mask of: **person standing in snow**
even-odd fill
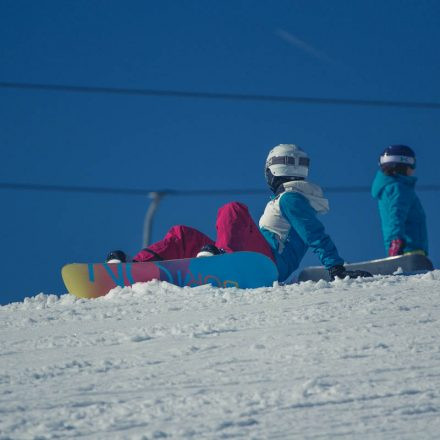
[[[280,282],[284,281],[296,270],[309,247],[318,254],[321,262],[328,269],[331,279],[348,277],[371,276],[367,271],[347,271],[343,265],[344,261],[339,255],[333,242],[317,217],[317,213],[324,213],[329,210],[328,201],[324,198],[320,187],[306,180],[309,167],[309,158],[305,152],[294,144],[280,144],[270,151],[265,164],[265,178],[274,195],[268,203],[257,228],[245,204],[237,202],[228,203],[219,209],[216,223],[217,235],[216,242],[196,229],[183,225],[173,226],[163,239],[140,251],[131,261],[139,262],[211,256],[227,252],[250,251],[262,253],[272,259],[278,268]],[[107,257],[107,262],[123,262],[128,259],[123,251],[112,251]]]
[[[410,147],[403,145],[391,145],[384,150],[380,157],[379,164],[380,168],[377,172],[372,185],[372,197],[377,199],[385,248],[388,256],[394,256],[411,253],[419,253],[428,256],[428,242],[425,212],[418,197],[415,192],[415,186],[417,179],[413,174],[416,166],[416,159],[414,151]]]

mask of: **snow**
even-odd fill
[[[56,438],[113,439],[213,439],[234,438],[257,439],[306,439],[339,438],[374,439],[437,439],[440,431],[440,270],[421,275],[377,277],[370,279],[323,281],[245,290],[208,287],[182,288],[158,281],[137,284],[130,288],[114,288],[107,296],[93,300],[81,300],[66,294],[60,296],[40,294],[22,302],[0,307],[0,439],[52,439]]]

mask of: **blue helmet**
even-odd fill
[[[380,157],[379,164],[382,170],[395,168],[397,170],[401,169],[405,169],[408,167],[415,169],[416,165],[416,159],[414,151],[409,147],[405,145],[391,145],[384,150]]]

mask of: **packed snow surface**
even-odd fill
[[[114,289],[106,296],[93,300],[81,300],[66,294],[59,296],[43,294],[0,308],[0,439],[44,439],[65,438],[102,439],[212,439],[233,438],[256,439],[321,439],[326,438],[385,439],[439,439],[440,429],[440,270],[422,275],[377,277],[370,279],[323,281],[248,290],[214,288],[209,286],[182,288],[158,281],[136,284],[132,288]]]

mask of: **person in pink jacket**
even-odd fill
[[[270,247],[252,218],[246,206],[239,202],[230,202],[223,206],[218,211],[216,223],[217,236],[215,241],[196,229],[185,225],[172,226],[163,239],[139,251],[134,257],[132,261],[137,262],[156,261],[208,256],[226,252],[251,251],[264,254],[273,260],[274,258]],[[111,251],[107,257],[107,262],[127,262],[127,257],[123,251]]]

